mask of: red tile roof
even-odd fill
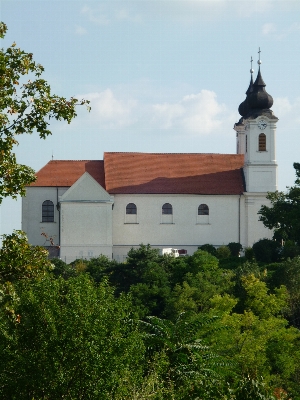
[[[80,160],[76,161],[72,160],[53,160],[48,162],[45,166],[36,173],[37,179],[31,186],[42,187],[40,186],[71,187],[86,171],[103,187],[105,187],[104,166],[103,160]]]
[[[106,189],[110,194],[119,194],[123,193],[134,194],[152,194],[156,193],[167,194],[239,194],[245,191],[242,168],[244,163],[244,155],[218,154],[189,154],[135,153],[105,153],[104,156]]]
[[[104,154],[104,161],[51,161],[37,172],[37,181],[30,186],[71,186],[86,171],[90,173],[98,183],[111,194],[215,194],[240,194],[245,191],[242,168],[244,163],[244,155],[218,154],[174,154],[152,153],[118,153],[110,152]]]

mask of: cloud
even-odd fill
[[[117,99],[112,90],[109,88],[101,92],[90,93],[78,96],[78,98],[84,98],[90,100],[91,104],[91,116],[96,122],[101,124],[104,127],[111,129],[115,129],[121,127],[128,126],[134,122],[134,118],[133,111],[136,107],[137,103],[135,100],[131,99],[123,100]]]
[[[122,8],[120,9],[115,6],[107,7],[101,5],[101,7],[98,6],[93,8],[89,6],[85,6],[81,9],[81,13],[87,16],[90,22],[92,22],[98,25],[108,25],[113,22],[124,21],[128,21],[138,23],[142,21],[141,15],[134,12],[130,12],[129,9]]]
[[[262,34],[264,35],[268,35],[272,33],[276,32],[276,28],[275,24],[271,23],[267,23],[263,25],[262,30]]]
[[[110,20],[105,13],[104,13],[102,8],[100,7],[99,7],[96,9],[92,9],[92,8],[88,6],[84,6],[81,10],[81,13],[87,16],[89,20],[90,21],[99,25],[108,25],[110,22]]]
[[[225,13],[238,16],[240,18],[248,18],[269,12],[272,8],[274,0],[259,0],[252,2],[250,8],[249,1],[243,0],[238,1],[226,0],[177,0],[175,1],[150,1],[128,2],[102,2],[92,7],[87,5],[82,8],[81,12],[87,16],[90,22],[100,25],[106,25],[123,21],[138,23],[155,19],[156,20],[161,18],[178,23],[196,23],[200,21],[216,21],[224,18]]]
[[[278,40],[285,38],[290,35],[300,31],[300,23],[294,23],[292,24],[288,27],[284,29],[278,30],[275,24],[271,23],[267,23],[262,26],[262,33],[264,36],[268,36]]]
[[[180,136],[191,136],[198,137],[210,134],[215,135],[225,132],[231,132],[232,123],[236,118],[236,114],[227,109],[225,105],[218,102],[216,93],[209,90],[202,90],[200,93],[184,95],[180,100],[172,102],[154,103],[149,99],[145,102],[132,97],[128,97],[126,93],[133,93],[129,89],[125,92],[113,91],[110,87],[100,92],[94,92],[76,96],[78,98],[84,98],[90,100],[91,112],[89,116],[84,115],[91,123],[95,123],[99,127],[109,130],[114,130],[122,128],[130,128],[134,132],[151,132],[152,135],[159,135],[163,130],[167,135]],[[118,97],[115,93],[119,93]]]
[[[76,34],[82,36],[86,34],[87,34],[87,33],[86,29],[80,26],[77,26],[75,32]]]
[[[117,10],[114,15],[116,20],[127,21],[138,23],[142,22],[142,18],[141,15],[137,14],[131,14],[127,11],[129,10],[122,9],[118,10]]]
[[[153,120],[163,129],[171,129],[178,128],[190,134],[204,135],[208,134],[221,127],[224,118],[226,118],[226,109],[225,105],[217,103],[216,95],[213,91],[203,90],[200,93],[184,96],[182,100],[177,103],[173,103],[155,104],[153,107]]]
[[[274,101],[274,105],[273,109],[276,116],[280,119],[281,123],[281,126],[284,126],[285,124],[289,124],[289,126],[300,123],[299,109],[300,107],[300,97],[297,97],[292,103],[287,97],[284,97],[280,98],[275,98]],[[282,121],[283,120],[286,122],[282,123]]]

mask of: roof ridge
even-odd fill
[[[132,154],[151,155],[176,155],[180,154],[185,155],[217,155],[228,156],[226,155],[233,156],[240,156],[240,154],[228,153],[198,153],[200,152],[190,153],[183,152],[181,153],[177,153],[171,152],[173,153],[159,152],[152,153],[142,152],[104,152],[104,156],[106,154],[128,154],[126,155]]]
[[[79,162],[80,160],[80,162],[84,161],[86,162],[95,161],[99,162],[97,161],[102,161],[104,160],[99,160],[98,158],[97,160],[91,159],[85,159],[69,160],[62,160],[54,159],[56,160],[51,160],[47,163],[54,162],[58,162],[56,161],[63,162],[71,162],[69,161],[73,162],[71,161],[75,162]]]

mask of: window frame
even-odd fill
[[[258,136],[258,151],[261,152],[265,152],[266,150],[266,134],[262,132]]]
[[[42,222],[54,222],[54,203],[50,200],[45,200],[42,204]]]
[[[135,203],[128,203],[126,206],[126,215],[137,215],[137,207]]]
[[[201,203],[198,207],[198,216],[208,216],[209,214],[209,208],[207,204],[203,203]]]
[[[173,215],[173,208],[172,204],[168,203],[164,203],[162,207],[162,215]]]

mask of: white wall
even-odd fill
[[[22,228],[27,234],[29,242],[34,245],[46,246],[50,246],[50,243],[43,234],[49,237],[48,238],[52,237],[56,245],[59,241],[59,213],[57,209],[58,196],[61,196],[69,188],[43,187],[28,187],[26,191],[26,196],[22,200]],[[42,204],[45,200],[49,200],[53,202],[54,206],[54,222],[42,222]]]
[[[113,197],[106,201],[62,201],[60,221],[61,227],[61,258],[68,263],[73,261],[77,258],[87,258],[96,257],[103,254],[111,258],[113,252],[113,257],[119,261],[123,261],[131,247],[137,247],[142,243],[158,248],[170,247],[187,249],[189,255],[197,250],[198,246],[207,243],[217,246],[240,241],[243,246],[252,246],[254,242],[262,238],[272,238],[272,232],[264,227],[257,214],[262,204],[269,204],[264,193],[246,193],[240,197],[236,195],[223,196],[177,195],[115,195],[113,211],[112,206]],[[52,188],[38,188],[34,187],[27,190],[27,195],[23,200],[22,212],[23,216],[23,229],[27,234],[31,244],[49,246],[50,244],[42,233],[52,237],[57,245],[59,240],[59,214],[56,208],[57,197],[66,192],[67,188]],[[54,204],[54,223],[42,223],[42,202],[50,199]],[[161,211],[163,203],[170,203],[173,207],[173,215],[163,216]],[[126,207],[127,203],[135,203],[137,207],[137,215],[126,216]],[[209,216],[198,216],[198,208],[199,204],[207,204],[209,208]]]
[[[175,195],[115,195],[115,201],[113,213],[113,226],[114,258],[122,260],[127,253],[131,246],[137,246],[142,243],[159,248],[167,247],[180,248],[186,248],[191,253],[196,250],[198,246],[207,243],[217,246],[239,241],[238,215],[239,211],[239,196],[233,195],[223,196]],[[135,203],[137,207],[137,223],[127,223],[125,210],[128,203]],[[164,203],[170,203],[173,207],[173,216],[169,223],[165,223],[161,210]],[[207,204],[209,208],[209,216],[198,216],[198,208],[199,204]]]
[[[245,193],[245,196],[243,196],[244,210],[244,217],[243,224],[244,228],[243,231],[245,236],[243,238],[244,247],[250,247],[256,242],[260,239],[266,238],[271,239],[273,235],[273,231],[265,228],[263,224],[259,219],[258,211],[259,211],[262,205],[270,206],[270,201],[266,199],[267,193]]]
[[[61,202],[61,259],[69,263],[78,258],[87,258],[96,257],[102,254],[110,258],[112,257],[112,203],[88,202]]]

